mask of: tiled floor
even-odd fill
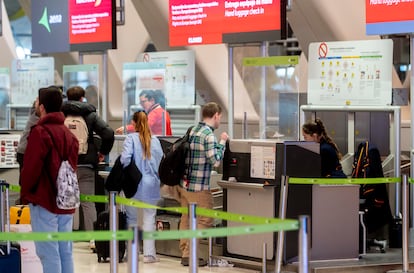
[[[310,262],[310,268],[319,272],[376,272],[384,272],[393,269],[401,269],[402,262],[401,249],[387,249],[387,253],[382,253],[378,252],[370,253],[360,259],[330,261]],[[91,252],[88,247],[88,243],[84,242],[75,242],[74,247],[75,273],[110,273],[110,263],[98,263],[96,254]],[[139,272],[152,273],[163,273],[190,272],[188,267],[183,267],[180,263],[180,259],[173,257],[159,255],[160,263],[144,264],[141,260],[143,255],[140,255]],[[198,272],[239,273],[246,273],[261,272],[260,264],[248,267],[254,269],[248,269],[236,266],[216,267],[202,267],[198,268]],[[290,264],[281,269],[284,272],[298,272],[297,264]],[[128,273],[128,267],[127,262],[118,263],[118,273]],[[274,262],[268,265],[268,272],[274,272]],[[410,248],[410,262],[413,262],[413,250]]]
[[[398,269],[401,269],[402,257],[401,249],[387,249],[387,253],[382,253],[378,252],[370,253],[360,259],[338,261],[310,262],[310,268],[316,271],[329,273],[334,272],[370,272],[375,273]],[[75,242],[74,247],[75,273],[81,273],[85,272],[92,273],[110,273],[110,263],[97,263],[97,255],[88,248],[88,243],[82,242]],[[143,255],[140,255],[139,272],[152,273],[165,273],[190,272],[189,267],[185,267],[180,264],[180,258],[158,255],[160,262],[151,264],[144,264],[141,260]],[[249,266],[254,269],[248,269],[241,267],[234,266],[218,267],[202,267],[198,268],[198,272],[239,273],[246,273],[261,272],[260,263],[259,266]],[[128,262],[118,263],[118,273],[128,273]],[[297,264],[291,264],[282,269],[283,272],[298,272]],[[268,272],[274,272],[274,262],[268,265]],[[410,262],[413,261],[413,250],[410,248]]]
[[[96,254],[91,252],[88,247],[88,243],[80,242],[75,242],[74,248],[75,273],[110,273],[110,263],[98,263]],[[189,267],[185,267],[180,264],[180,259],[178,258],[164,256],[160,256],[160,263],[144,264],[141,260],[139,264],[139,272],[152,273],[164,273],[189,272]],[[228,272],[237,273],[248,273],[257,272],[259,271],[250,270],[237,267],[200,267],[197,272],[209,272],[230,273]],[[128,273],[127,262],[118,263],[118,273]],[[139,259],[142,260],[142,254]]]

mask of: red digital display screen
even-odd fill
[[[410,33],[414,32],[414,2],[397,0],[366,0],[366,33],[369,35],[379,35],[403,33]]]
[[[233,43],[254,42],[269,40],[276,40],[281,38],[283,32],[286,19],[285,10],[285,4],[283,0],[233,0],[223,1],[201,0],[197,1],[191,0],[170,0],[169,5],[169,40],[170,46],[181,46],[201,44]]]
[[[113,13],[115,4],[113,0],[70,0],[69,9],[69,41],[71,50],[76,50],[87,49],[84,45],[100,48],[99,45],[103,45],[107,44],[111,45],[114,39],[114,17]],[[115,48],[112,46],[108,48]]]
[[[70,0],[69,7],[69,41],[71,50],[92,50],[95,48],[116,48],[115,40],[115,28],[116,28],[113,14],[115,5],[114,0]]]
[[[85,1],[80,3],[76,0],[70,2],[69,27],[70,25],[70,43],[72,44],[88,42],[95,42],[110,41],[112,38],[111,32],[112,26],[112,9],[111,0],[95,1]]]

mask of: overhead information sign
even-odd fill
[[[410,33],[414,32],[414,0],[366,0],[366,31],[367,35],[381,35],[403,33]]]
[[[67,0],[63,1],[49,0],[32,0],[31,10],[32,24],[32,52],[39,53],[48,53],[78,51],[98,51],[116,48],[116,35],[115,0]]]
[[[286,18],[286,4],[284,0],[201,0],[197,1],[191,0],[169,0],[169,38],[170,46],[179,46],[209,44],[226,43],[237,43],[256,42],[281,39],[284,35]]]

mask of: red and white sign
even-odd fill
[[[414,33],[414,1],[410,0],[370,0],[365,0],[366,16],[366,33],[369,35],[380,35],[402,33]]]
[[[169,30],[170,46],[179,46],[201,44],[217,44],[223,42],[223,35],[229,34],[266,31],[281,30],[281,0],[228,0],[224,1],[204,0],[197,1],[191,0],[170,0],[169,5]],[[268,37],[270,41],[273,37]]]
[[[103,42],[112,42],[112,0],[81,0],[83,1],[75,0],[71,0],[69,4],[69,38],[70,44],[96,43]]]

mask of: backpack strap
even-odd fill
[[[42,126],[48,133],[52,141],[53,145],[59,156],[61,160],[61,161],[66,160],[68,159],[68,155],[66,153],[66,156],[62,155],[60,155],[59,150],[58,150],[54,140],[53,136],[50,131],[47,127],[48,126]],[[66,143],[66,136],[64,139],[65,145]]]
[[[89,113],[81,117],[84,119],[88,129],[88,143],[94,144],[93,135],[93,124],[96,120],[96,112],[89,112]],[[95,114],[93,117],[92,114]]]
[[[194,157],[193,159],[191,147],[191,145],[187,155],[189,159],[188,164],[185,164],[185,169],[184,174],[187,175],[190,173],[190,165],[191,167],[194,161]],[[194,138],[194,134],[193,129],[196,127],[193,125],[188,128],[184,137],[185,138],[187,138],[187,141],[190,145],[191,143],[191,142]]]
[[[48,126],[42,126],[47,132],[49,135],[52,141],[53,145],[54,146],[61,161],[62,162],[58,165],[62,164],[63,160],[64,160],[62,156],[60,154],[55,143],[53,136],[50,131],[47,127]],[[56,182],[52,179],[49,171],[46,172],[46,173],[49,179],[49,180],[53,187],[55,191],[55,195],[58,192]],[[66,136],[64,141],[66,142]]]

